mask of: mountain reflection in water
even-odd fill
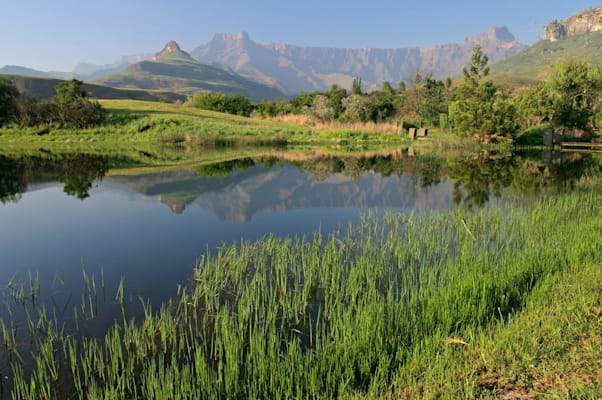
[[[64,299],[77,299],[84,267],[89,274],[103,277],[109,292],[124,278],[128,292],[157,304],[172,295],[176,287],[189,279],[198,256],[228,243],[256,240],[270,234],[279,236],[304,235],[309,238],[318,229],[324,235],[357,222],[367,212],[382,213],[384,209],[403,212],[485,207],[494,202],[505,202],[512,198],[529,201],[544,193],[585,188],[602,170],[599,155],[563,154],[543,157],[539,154],[519,154],[483,152],[463,155],[408,155],[407,150],[359,155],[337,156],[312,152],[242,158],[210,164],[145,168],[144,172],[123,167],[133,165],[128,159],[92,154],[54,154],[42,151],[38,155],[0,156],[0,227],[0,281],[7,282],[17,275],[23,282],[31,270],[37,274],[42,287],[53,287],[59,282],[64,282]]]
[[[15,157],[0,156],[0,202],[18,201],[20,195],[32,184],[57,181],[64,183],[64,192],[80,199],[87,198],[94,182],[103,181],[123,186],[168,205],[174,213],[181,214],[191,204],[213,212],[220,220],[247,221],[257,212],[286,211],[313,208],[351,207],[355,208],[438,209],[463,205],[469,208],[485,206],[493,197],[500,197],[504,189],[510,189],[517,196],[537,194],[540,190],[572,190],[581,178],[596,175],[600,169],[600,158],[589,154],[563,153],[548,154],[544,152],[539,160],[537,156],[483,151],[477,153],[444,158],[436,156],[409,156],[399,150],[391,153],[354,156],[336,156],[310,153],[304,154],[295,153],[278,157],[243,158],[195,167],[139,174],[107,174],[111,159],[105,156],[79,154],[66,156],[47,154],[41,156]]]

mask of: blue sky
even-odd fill
[[[114,62],[123,55],[159,51],[168,40],[176,40],[184,50],[190,50],[210,40],[215,33],[249,32],[252,39],[259,42],[273,42],[334,47],[375,47],[386,48],[433,45],[460,42],[466,36],[484,32],[491,26],[507,25],[520,42],[533,44],[550,20],[568,17],[588,8],[602,5],[597,1],[574,0],[429,0],[416,1],[396,0],[343,1],[321,0],[164,0],[1,0],[0,27],[0,66],[10,64],[45,70],[71,71],[79,61],[101,64]]]

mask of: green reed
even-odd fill
[[[66,331],[55,316],[51,318],[43,310],[30,317],[29,331],[35,339],[31,350],[35,363],[27,373],[19,360],[11,360],[13,399],[52,399],[70,396],[89,399],[266,398],[326,398],[360,396],[381,396],[391,392],[408,364],[444,362],[432,359],[441,340],[458,336],[470,336],[520,313],[538,283],[577,264],[601,261],[602,221],[599,193],[576,193],[543,199],[529,206],[496,206],[473,212],[460,209],[452,212],[370,215],[343,231],[324,236],[317,231],[312,238],[279,238],[268,236],[256,242],[244,242],[221,247],[215,254],[207,253],[199,260],[191,286],[180,286],[174,298],[154,311],[146,300],[140,299],[143,315],[139,323],[126,317],[123,282],[118,286],[115,302],[122,310],[113,327],[99,338]],[[97,290],[94,277],[84,274],[84,295],[77,315],[84,321],[97,318]],[[19,348],[8,322],[0,324],[5,349],[9,353]]]

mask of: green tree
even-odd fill
[[[330,106],[334,111],[334,119],[338,118],[343,111],[342,100],[346,97],[347,93],[345,89],[340,87],[334,83],[330,89],[328,93],[326,94],[330,102]]]
[[[193,106],[204,110],[215,111],[222,111],[224,108],[224,100],[225,96],[220,93],[215,93],[205,92],[200,94],[196,94],[188,98],[186,103]]]
[[[445,80],[445,87],[448,91],[451,90],[452,85],[453,83],[451,78],[449,77],[448,76]]]
[[[17,98],[19,94],[18,91],[11,80],[3,78],[0,78],[0,127],[7,123],[11,121],[15,118],[16,110]]]
[[[507,96],[498,92],[498,88],[489,80],[485,80],[489,73],[488,58],[477,44],[472,51],[471,64],[467,67],[463,68],[464,80],[458,91],[458,99],[449,109],[450,117],[455,127],[465,134],[474,135],[481,141],[486,143],[496,139],[500,136],[510,137],[514,136],[518,129],[516,122],[516,111],[513,105],[509,103]]]
[[[268,117],[272,117],[276,115],[274,104],[265,100],[261,100],[257,105],[256,110],[259,115],[260,116],[264,118]]]
[[[319,121],[332,121],[335,117],[335,111],[331,104],[329,98],[324,95],[320,94],[315,96],[313,101],[312,106],[309,110],[309,114],[314,118]]]
[[[55,103],[61,106],[67,106],[87,96],[87,92],[83,88],[83,82],[74,78],[69,81],[62,82],[56,85],[55,90],[56,94],[54,98]]]
[[[421,120],[432,126],[438,126],[440,121],[440,114],[446,114],[448,106],[444,94],[444,82],[428,77],[424,80],[423,89],[423,98],[418,111],[419,116]]]
[[[551,100],[550,121],[553,126],[570,128],[585,129],[590,119],[594,114],[596,104],[600,96],[600,91],[602,87],[602,80],[600,68],[592,65],[582,60],[572,60],[559,64],[548,83],[549,95]]]
[[[343,119],[348,122],[367,121],[367,107],[368,99],[366,96],[355,94],[351,94],[351,95],[343,99],[342,102],[344,109]]]
[[[549,96],[549,91],[546,84],[540,84],[535,87],[523,88],[516,90],[512,97],[512,101],[516,109],[519,122],[522,127],[527,128],[542,124],[548,120],[551,107],[551,100]]]
[[[304,92],[300,92],[298,95],[291,100],[291,112],[294,114],[301,114],[306,109],[310,107],[313,103],[314,97],[319,93],[315,92],[308,94]]]
[[[58,121],[63,125],[75,128],[83,128],[100,124],[104,121],[106,113],[98,101],[87,98],[87,94],[83,87],[83,82],[75,79],[60,83],[55,88],[56,94],[53,99],[53,103],[57,106]]]
[[[389,95],[394,95],[395,93],[395,91],[391,85],[388,81],[384,81],[382,86],[381,91],[386,94]]]
[[[420,109],[424,99],[424,88],[420,85],[416,85],[404,91],[400,97],[400,99],[398,107],[399,111],[404,117],[414,121],[418,121],[420,112]]]
[[[381,91],[375,91],[370,94],[367,99],[366,108],[365,121],[369,120],[375,122],[381,122],[391,117],[395,112],[395,108],[393,102],[394,95]]]
[[[43,101],[33,98],[21,98],[17,103],[16,119],[20,125],[29,127],[52,123],[56,121],[58,113],[57,110],[57,106],[53,102]]]
[[[361,77],[357,77],[353,79],[351,91],[353,93],[351,94],[360,95],[362,94],[362,90],[361,85],[362,85],[362,81]]]
[[[244,96],[240,95],[236,95],[232,96],[226,96],[224,103],[224,107],[223,112],[229,113],[235,115],[246,116],[248,117],[255,110],[255,106],[249,99]]]
[[[206,92],[201,94],[196,94],[188,98],[186,104],[202,109],[227,113],[235,115],[249,116],[257,107],[247,98],[245,96],[239,95],[228,96],[221,93],[214,93]],[[266,110],[263,104],[260,113]]]
[[[290,113],[291,111],[291,104],[289,100],[282,97],[280,97],[272,104],[274,105],[274,109],[275,115],[279,116],[280,115],[286,115]]]

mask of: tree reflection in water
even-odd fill
[[[583,179],[588,179],[602,176],[602,159],[591,154],[573,153],[560,153],[556,158],[548,159],[543,162],[537,158],[530,158],[528,154],[513,154],[509,152],[502,153],[483,150],[478,153],[452,159],[449,163],[449,172],[450,178],[454,179],[454,201],[456,205],[463,205],[469,208],[482,207],[490,200],[491,196],[499,197],[503,189],[510,188],[515,196],[524,196],[535,195],[543,191],[568,192],[576,189]]]
[[[493,197],[500,197],[504,189],[510,189],[516,196],[526,197],[536,195],[542,191],[553,191],[564,192],[576,189],[584,179],[602,176],[601,156],[576,153],[530,154],[483,150],[469,155],[447,154],[443,156],[430,154],[411,156],[400,150],[382,154],[334,155],[310,152],[305,154],[293,153],[281,157],[273,155],[255,158],[243,158],[212,164],[205,164],[197,168],[196,173],[202,177],[224,178],[239,170],[245,170],[259,163],[268,168],[285,164],[293,165],[301,171],[308,171],[319,181],[325,180],[334,174],[341,174],[357,182],[366,172],[378,173],[384,177],[409,175],[414,185],[423,189],[435,186],[446,180],[454,180],[453,198],[456,205],[471,208],[482,208]],[[102,179],[108,170],[111,160],[108,156],[85,154],[55,154],[43,152],[35,156],[22,155],[14,157],[0,155],[0,203],[17,202],[29,184],[58,181],[64,183],[64,193],[81,199],[87,198],[94,182]]]
[[[109,161],[108,157],[96,155],[84,154],[63,155],[57,156],[50,154],[43,156],[24,156],[14,157],[0,156],[0,199],[2,203],[18,201],[21,193],[26,192],[28,184],[58,181],[64,183],[64,193],[82,200],[88,197],[94,181],[102,179],[108,170],[109,166]]]

